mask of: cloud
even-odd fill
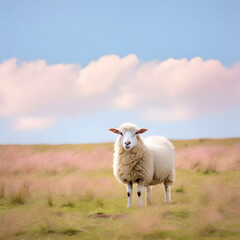
[[[90,96],[107,91],[116,81],[117,79],[119,80],[130,73],[139,62],[138,58],[133,54],[121,59],[118,55],[105,56],[101,57],[98,61],[93,61],[85,68],[80,71],[80,75],[78,79],[78,85],[80,89],[82,95],[86,96]]]
[[[39,130],[47,128],[52,125],[55,121],[55,119],[53,118],[48,118],[30,117],[26,117],[24,118],[19,118],[14,121],[13,125],[15,130]]]
[[[46,61],[42,60],[38,60],[34,62],[28,62],[18,63],[16,59],[11,59],[4,62],[0,65],[0,115],[9,116],[24,115],[38,115],[42,116],[46,114],[48,117],[51,113],[56,114],[61,113],[62,106],[65,114],[68,105],[71,104],[74,97],[76,85],[76,80],[79,73],[80,65],[68,64],[63,64],[47,65]],[[72,99],[68,99],[70,95]]]
[[[163,61],[140,62],[136,55],[131,54],[121,58],[116,55],[104,56],[83,68],[78,64],[61,64],[49,65],[43,60],[19,63],[16,59],[9,59],[0,64],[0,116],[9,117],[13,124],[13,128],[19,130],[27,130],[48,128],[58,118],[62,116],[69,116],[84,115],[105,109],[126,110],[137,112],[141,118],[151,121],[180,121],[215,112],[220,112],[240,105],[240,63],[236,63],[229,69],[216,60],[209,60],[205,61],[199,57],[190,60],[184,59],[170,59]]]

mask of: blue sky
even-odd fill
[[[175,58],[190,58],[200,56],[204,59],[214,58],[219,60],[225,65],[229,66],[234,62],[239,61],[240,46],[239,42],[240,38],[239,26],[240,18],[239,14],[240,6],[239,1],[129,1],[23,1],[8,1],[2,1],[0,12],[2,34],[1,35],[1,61],[15,56],[21,61],[39,59],[45,59],[50,64],[62,62],[67,63],[79,63],[85,66],[91,61],[105,55],[114,53],[123,56],[133,52],[143,61],[149,61],[155,59],[164,60],[170,57]]]
[[[240,128],[238,122],[240,122],[238,91],[233,90],[239,87],[238,80],[239,66],[233,67],[235,63],[240,62],[240,33],[239,29],[240,17],[240,1],[234,1],[60,1],[13,1],[1,1],[0,16],[0,27],[1,31],[0,46],[0,65],[12,58],[18,59],[16,65],[24,68],[21,63],[35,62],[39,59],[45,60],[47,66],[58,64],[71,65],[71,74],[76,74],[74,64],[80,69],[86,68],[86,76],[100,68],[106,68],[106,63],[98,59],[104,56],[116,55],[121,59],[112,68],[118,72],[117,80],[114,78],[105,83],[100,78],[99,86],[103,85],[116,84],[111,88],[104,88],[101,96],[95,92],[90,94],[98,97],[94,100],[87,98],[78,98],[79,105],[89,105],[89,109],[79,110],[77,104],[70,114],[67,110],[54,112],[53,108],[47,111],[48,106],[43,104],[35,105],[38,111],[32,111],[25,109],[20,112],[16,110],[0,112],[0,143],[75,143],[113,141],[115,137],[106,131],[108,127],[117,127],[122,121],[131,121],[136,123],[141,127],[149,127],[149,134],[157,134],[176,139],[207,137],[240,137]],[[134,89],[127,89],[126,95],[122,95],[117,99],[123,99],[120,104],[111,105],[105,104],[95,107],[99,101],[115,101],[112,95],[107,100],[102,97],[118,91],[118,87],[125,89],[125,85],[121,85],[121,76],[134,71],[134,76],[143,72],[143,63],[150,63],[157,69],[155,61],[163,62],[170,58],[177,60],[186,59],[186,67],[181,72],[186,73],[192,64],[191,60],[197,57],[201,58],[201,67],[204,63],[215,66],[211,73],[211,80],[214,84],[219,85],[214,80],[220,76],[212,76],[213,73],[220,71],[226,72],[226,77],[221,80],[220,87],[215,91],[222,91],[227,85],[228,68],[233,72],[229,75],[234,75],[233,86],[228,92],[221,92],[220,97],[232,98],[223,109],[216,104],[204,112],[204,104],[208,105],[204,100],[198,101],[195,93],[193,104],[189,107],[190,95],[185,99],[181,98],[181,106],[172,112],[167,112],[167,107],[174,108],[175,103],[170,97],[155,98],[156,105],[148,118],[140,116],[150,114],[146,111],[153,105],[147,97],[145,102],[151,104],[143,109],[136,104],[130,108],[121,105],[131,93],[129,105],[134,94]],[[1,96],[1,86],[0,87],[0,107],[7,102],[2,108],[11,109],[13,98],[22,98],[21,95],[11,95],[5,98],[9,88],[4,87],[5,95]],[[152,117],[152,112],[156,113],[156,108],[161,108],[161,103],[171,100],[171,106],[165,103],[163,114],[168,118]],[[25,127],[27,122],[31,124],[36,117],[40,123],[52,122],[45,127],[34,129]],[[52,101],[57,105],[58,95],[63,94],[61,89],[56,91]],[[25,81],[24,76],[30,76],[34,80],[34,73],[29,74],[24,72],[18,81]],[[92,61],[99,63],[95,68],[87,69],[88,64]],[[46,95],[30,96],[27,101],[33,101]],[[14,127],[14,123],[21,120],[23,128]],[[38,91],[38,88],[26,88],[21,91]],[[132,53],[136,58],[128,58],[121,60]],[[208,67],[199,68],[207,71],[204,76],[208,76]],[[93,77],[89,79],[85,77],[83,81],[91,82]],[[109,58],[108,67],[115,60]],[[209,63],[209,58],[220,62]],[[86,90],[92,87],[84,82]],[[123,64],[122,69],[116,69],[119,64]],[[214,89],[212,85],[206,89],[211,89],[210,95]],[[183,95],[174,96],[176,101]],[[217,94],[212,100],[218,102]],[[139,77],[134,83],[142,82]],[[130,82],[132,75],[126,75]],[[155,80],[149,80],[154,87]],[[183,118],[179,111],[186,113]],[[66,100],[61,100],[61,105],[65,104]],[[130,61],[132,68],[126,66]],[[47,96],[51,96],[52,88]],[[2,86],[9,86],[5,82]],[[73,105],[74,100],[68,104]],[[219,102],[221,106],[226,104]],[[135,72],[136,67],[139,71]],[[24,82],[23,86],[28,85]]]

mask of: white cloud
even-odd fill
[[[171,110],[167,109],[154,108],[150,108],[143,112],[142,113],[142,118],[146,120],[155,121],[159,121],[170,122],[174,121],[189,120],[187,119],[191,118],[191,114],[189,110],[183,106],[174,106]]]
[[[28,117],[24,117],[26,118],[19,118],[15,120],[14,120],[13,124],[13,128],[16,130],[39,130],[47,128],[52,125],[55,121],[55,119],[53,118],[47,117],[49,118]]]
[[[92,112],[106,109],[127,110],[138,112],[140,116],[146,120],[155,121],[174,121],[185,120],[215,112],[223,111],[240,105],[240,63],[236,63],[229,69],[216,60],[203,61],[199,56],[190,60],[184,59],[170,59],[163,61],[140,62],[136,55],[132,54],[122,58],[116,55],[104,56],[96,61],[92,62],[83,69],[77,64],[61,64],[49,65],[43,60],[19,63],[16,59],[10,59],[0,64],[0,116],[6,116],[12,119],[14,129],[43,129],[54,123],[54,119],[63,116],[70,116],[87,114]]]
[[[85,96],[90,96],[107,91],[116,80],[129,74],[135,67],[139,62],[138,58],[134,55],[129,55],[123,58],[116,55],[111,55],[109,56],[105,56],[101,57],[98,61],[93,61],[85,68],[80,71],[80,75],[77,82],[80,89],[81,94]]]

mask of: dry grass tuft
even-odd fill
[[[25,204],[27,198],[29,194],[29,190],[30,186],[28,182],[23,182],[22,185],[18,186],[20,187],[14,191],[10,193],[8,197],[10,202],[12,205]]]
[[[185,193],[185,190],[183,184],[182,184],[174,190],[176,191],[174,192],[179,193]]]
[[[53,196],[52,192],[49,192],[48,196],[47,197],[47,203],[49,207],[53,207],[54,203],[53,205]]]
[[[5,196],[5,184],[3,183],[1,183],[0,188],[0,199],[3,199]]]

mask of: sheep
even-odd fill
[[[141,208],[143,206],[142,197],[143,187],[146,187],[146,205],[151,204],[151,186],[154,185],[163,183],[165,191],[165,199],[166,203],[171,203],[171,196],[170,187],[175,178],[174,157],[174,148],[171,142],[166,139],[166,138],[158,136],[153,136],[143,139],[140,135],[149,129],[138,129],[137,126],[131,123],[123,123],[118,129],[114,128],[108,129],[112,132],[119,135],[115,142],[114,147],[113,169],[114,175],[119,182],[127,185],[127,190],[128,202],[127,206],[128,208],[132,206],[132,184],[137,183],[138,185],[137,190],[138,204]]]

